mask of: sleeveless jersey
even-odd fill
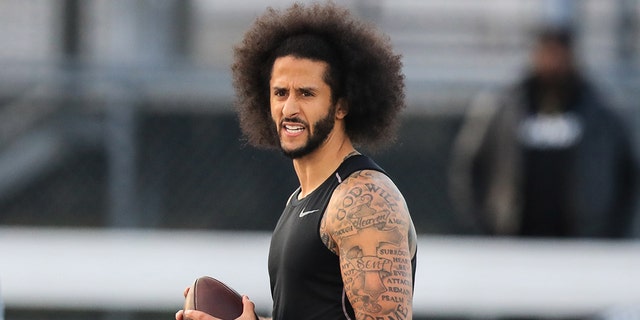
[[[312,320],[355,319],[354,313],[344,291],[338,256],[329,250],[321,240],[319,232],[321,219],[336,187],[352,173],[362,170],[374,170],[387,174],[367,156],[357,155],[346,159],[333,174],[314,191],[302,199],[298,199],[300,189],[296,190],[290,198],[279,220],[272,236],[269,254],[268,264],[273,302],[273,320]],[[413,274],[415,278],[415,256],[412,260]]]

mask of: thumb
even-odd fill
[[[255,313],[255,307],[254,303],[250,300],[248,296],[244,295],[242,298],[243,306],[243,314],[246,315],[254,315]]]

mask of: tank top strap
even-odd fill
[[[342,181],[348,177],[353,173],[357,171],[366,170],[371,170],[378,171],[386,175],[388,174],[378,165],[370,158],[364,155],[355,155],[348,158],[340,165],[336,171],[335,175],[338,183],[342,183]]]

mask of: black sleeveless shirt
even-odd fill
[[[322,241],[319,234],[320,222],[335,188],[352,173],[362,170],[374,170],[387,174],[367,156],[357,155],[346,159],[333,174],[319,187],[303,199],[298,199],[300,189],[296,190],[289,200],[279,220],[272,236],[269,255],[268,264],[273,302],[273,320],[312,320],[355,319],[354,313],[344,291],[338,256],[329,250]],[[415,257],[412,261],[414,276],[415,274]]]

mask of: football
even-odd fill
[[[184,310],[197,310],[202,311],[215,317],[224,320],[231,320],[235,319],[241,315],[243,310],[242,296],[234,290],[222,282],[209,276],[204,276],[195,280],[194,284],[190,288],[185,299]]]

